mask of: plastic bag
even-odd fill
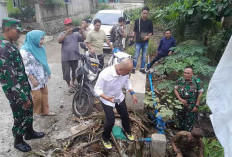
[[[119,126],[114,126],[112,130],[113,136],[116,138],[114,139],[125,140],[127,139],[124,134],[121,127]]]
[[[225,157],[232,157],[232,78],[232,37],[231,37],[224,53],[216,69],[210,82],[207,94],[207,105],[209,106],[212,113],[210,116],[211,121],[216,135],[221,144],[224,148],[224,151]]]

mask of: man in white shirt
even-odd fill
[[[125,134],[128,139],[128,140],[133,141],[134,139],[133,135],[131,135],[131,131],[129,117],[125,101],[125,96],[122,91],[122,87],[126,89],[130,92],[132,97],[135,104],[137,103],[137,99],[135,95],[135,93],[132,89],[131,83],[128,74],[132,71],[133,67],[133,63],[131,59],[127,58],[129,59],[124,59],[120,64],[114,65],[106,68],[101,72],[94,88],[94,93],[95,91],[96,96],[99,96],[102,103],[103,109],[105,113],[106,118],[104,126],[104,131],[102,135],[103,140],[103,144],[107,149],[111,149],[112,147],[111,143],[109,141],[112,129],[114,125],[115,119],[113,109],[115,107],[118,113],[121,117],[123,129]]]

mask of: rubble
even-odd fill
[[[77,118],[78,117],[73,117],[69,120],[77,124],[69,130],[71,135],[58,140],[62,143],[59,147],[53,148],[52,149],[57,151],[52,151],[51,155],[51,149],[49,149],[50,155],[60,157],[86,156],[97,157],[105,156],[124,157],[130,156],[134,157],[140,154],[149,154],[149,146],[143,151],[143,147],[147,146],[142,143],[137,141],[133,142],[126,140],[118,140],[114,138],[112,133],[111,138],[113,147],[110,151],[105,149],[101,143],[101,135],[103,131],[104,119],[104,112],[94,111],[90,116]],[[150,133],[150,130],[144,125],[142,121],[135,112],[129,112],[131,123],[132,133],[136,139],[143,137]],[[121,121],[119,115],[115,113],[116,122],[115,123],[116,126],[121,126]]]

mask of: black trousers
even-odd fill
[[[102,134],[102,136],[103,140],[108,141],[110,138],[111,133],[115,122],[115,118],[113,110],[113,107],[106,105],[103,103],[102,102],[103,109],[105,113],[105,117],[104,130]],[[125,132],[130,134],[131,132],[129,117],[129,116],[126,105],[125,100],[125,99],[119,104],[116,103],[115,107],[117,111],[121,118],[123,128]]]
[[[104,65],[104,56],[102,55],[97,55],[97,56],[99,60],[100,65],[99,66],[100,69],[103,69]]]
[[[157,53],[157,54],[154,59],[150,62],[150,67],[149,65],[148,69],[152,67],[152,65],[160,59],[160,58],[168,56],[163,54]]]

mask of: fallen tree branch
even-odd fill
[[[119,147],[112,133],[111,132],[111,136],[115,145],[118,152],[120,156],[120,157],[124,157],[123,156],[120,151]]]
[[[82,147],[84,148],[90,146],[92,144],[96,143],[100,141],[100,139],[95,139],[97,140],[94,140],[88,143],[83,145]]]
[[[92,119],[96,117],[103,117],[105,115],[101,112],[98,113],[100,114],[93,115],[86,117],[81,118],[81,120]]]
[[[65,145],[65,150],[72,145],[75,139],[86,134],[90,133],[89,128],[86,129],[81,132],[83,133],[81,133],[70,136],[67,138],[64,139],[69,139],[69,140],[66,146]]]
[[[162,95],[158,90],[154,88],[154,90],[157,94]]]
[[[131,121],[135,122],[136,123],[144,129],[149,133],[150,133],[150,130],[144,125],[142,123],[136,119],[130,116]]]
[[[140,127],[141,127],[147,131],[149,134],[150,132],[150,130],[138,120],[131,116],[129,116],[130,120],[133,122],[138,124],[139,126]],[[116,114],[115,116],[116,118],[120,118],[120,115]]]

